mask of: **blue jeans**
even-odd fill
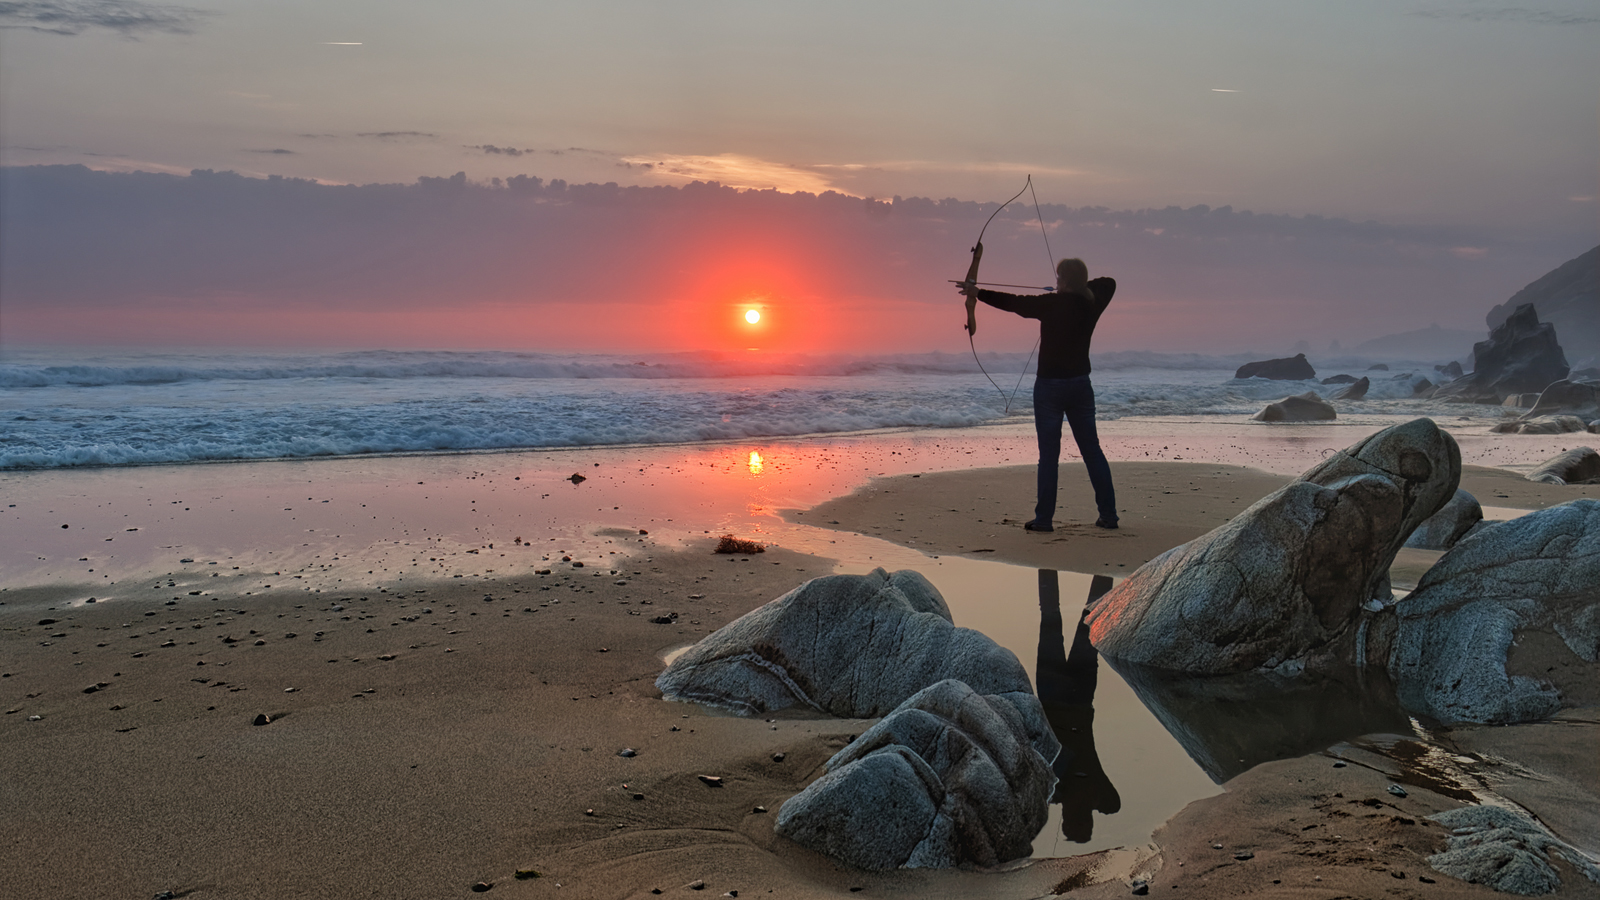
[[[1089,377],[1085,375],[1062,379],[1037,378],[1033,390],[1033,404],[1039,449],[1038,486],[1035,521],[1046,524],[1052,522],[1055,513],[1063,417],[1067,421],[1084,462],[1094,491],[1099,518],[1112,524],[1118,521],[1110,467],[1099,444],[1095,420],[1095,399]]]

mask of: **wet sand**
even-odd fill
[[[1317,755],[1257,767],[1181,813],[1148,848],[1018,864],[1003,872],[854,872],[773,837],[771,818],[865,722],[786,717],[756,722],[662,701],[652,685],[665,655],[813,576],[916,556],[954,555],[1117,575],[1221,522],[1279,484],[1323,443],[1346,444],[1359,434],[1319,432],[1301,446],[1286,432],[1220,430],[1205,446],[1220,463],[1118,461],[1126,528],[1106,533],[1071,523],[1079,477],[1063,472],[1063,528],[1049,537],[1021,532],[1031,501],[1030,435],[1022,427],[739,446],[14,474],[0,477],[9,515],[0,623],[0,895],[258,897],[465,897],[481,881],[502,897],[757,896],[1040,897],[1063,885],[1124,897],[1128,873],[1151,870],[1157,892],[1225,883],[1189,854],[1218,829],[1287,847],[1299,797],[1289,783],[1331,764]],[[1358,873],[1332,896],[1379,894],[1352,856],[1309,855],[1292,865]],[[750,557],[712,556],[709,545],[725,529],[781,545]],[[1505,479],[1493,501],[1504,507],[1548,501],[1544,487]],[[1131,430],[1116,445],[1124,458],[1162,450]],[[1259,865],[1227,892],[1269,896]],[[1476,896],[1441,876],[1429,895]],[[1594,746],[1592,721],[1560,726]],[[1522,762],[1516,741],[1484,752]],[[865,534],[839,563],[845,528]],[[1555,789],[1581,818],[1584,796]],[[1236,465],[1267,460],[1276,474]]]

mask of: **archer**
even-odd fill
[[[973,248],[973,263],[958,289],[966,298],[968,335],[975,331],[975,304],[979,299],[990,306],[1040,321],[1039,365],[1033,390],[1033,405],[1039,452],[1037,499],[1034,519],[1023,526],[1027,531],[1052,532],[1056,501],[1063,417],[1069,425],[1093,486],[1098,512],[1096,527],[1117,529],[1118,519],[1109,464],[1099,444],[1095,420],[1095,400],[1090,378],[1089,350],[1094,328],[1117,288],[1114,280],[1105,276],[1089,281],[1086,265],[1079,259],[1063,259],[1056,266],[1057,286],[1054,292],[1036,295],[1016,295],[977,287],[976,275],[983,248],[981,241]]]

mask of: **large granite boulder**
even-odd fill
[[[1360,400],[1364,398],[1370,387],[1370,380],[1367,376],[1353,382],[1333,395],[1332,400]]]
[[[1269,404],[1251,419],[1257,421],[1279,423],[1286,423],[1333,420],[1337,418],[1336,410],[1313,391],[1300,395],[1290,396]]]
[[[1302,352],[1293,357],[1268,360],[1247,363],[1237,369],[1235,377],[1239,379],[1258,377],[1274,380],[1306,380],[1315,378],[1315,371]]]
[[[1088,614],[1092,640],[1099,652],[1118,661],[1183,672],[1221,674],[1287,666],[1289,671],[1352,661],[1364,656],[1357,621],[1364,607],[1392,602],[1387,571],[1408,536],[1453,497],[1460,479],[1460,452],[1454,440],[1430,419],[1419,419],[1381,431],[1336,454],[1222,526],[1147,563],[1102,598]]]
[[[693,701],[752,716],[797,705],[848,719],[882,717],[917,692],[944,679],[958,679],[981,693],[1012,697],[1023,714],[1038,707],[1027,673],[1015,655],[978,631],[954,626],[944,599],[922,575],[909,569],[891,574],[880,568],[866,575],[834,575],[813,579],[721,628],[685,651],[655,682],[667,699]],[[1040,717],[1035,730],[1048,730]]]
[[[1404,543],[1407,548],[1443,551],[1451,548],[1483,520],[1483,511],[1479,502],[1471,493],[1458,488],[1451,500],[1435,514],[1422,522]]]
[[[1047,805],[1056,780],[1049,764],[1061,747],[1048,728],[1038,733],[1017,710],[1013,698],[981,695],[961,682],[947,679],[916,693],[828,761],[826,774],[783,804],[776,819],[776,832],[823,854],[863,869],[880,870],[901,867],[947,867],[962,864],[990,866],[1029,855],[1032,840],[1047,821]],[[1038,701],[1030,696],[1037,720],[1042,720]]]
[[[1433,396],[1438,399],[1499,404],[1510,393],[1542,391],[1551,383],[1565,379],[1570,370],[1552,324],[1540,322],[1532,304],[1524,304],[1491,331],[1488,340],[1474,344],[1474,373],[1444,384]]]
[[[1526,477],[1531,481],[1559,485],[1600,483],[1600,454],[1590,447],[1578,447],[1555,456],[1543,463]]]
[[[1462,540],[1425,574],[1411,595],[1373,618],[1369,644],[1372,659],[1384,658],[1404,707],[1442,722],[1512,723],[1545,718],[1570,703],[1558,686],[1533,675],[1507,673],[1512,648],[1537,631],[1557,639],[1578,661],[1600,663],[1600,501],[1584,499],[1529,513]],[[1533,667],[1541,673],[1558,660],[1545,651]]]

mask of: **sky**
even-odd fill
[[[0,2],[0,258],[0,343],[134,342],[309,345],[721,349],[751,344],[809,351],[950,349],[948,278],[960,277],[981,221],[1031,176],[1040,208],[1024,195],[991,228],[985,278],[1045,284],[1050,256],[1077,255],[1120,281],[1118,313],[1101,326],[1100,348],[1229,350],[1369,337],[1431,325],[1482,330],[1483,313],[1526,283],[1600,242],[1600,8],[1591,3],[1377,2],[807,2],[314,2],[146,4],[125,0]],[[660,189],[606,196],[549,190],[557,182]],[[995,350],[1028,339],[1028,329],[990,316]],[[727,326],[750,303],[768,305],[765,331]],[[696,181],[769,194],[690,191]],[[509,188],[517,175],[542,178],[537,192]],[[192,170],[237,174],[197,183]]]

